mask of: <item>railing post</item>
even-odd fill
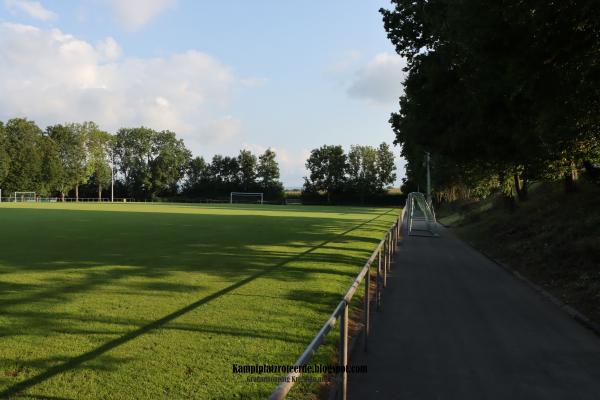
[[[390,254],[389,238],[390,237],[386,236],[385,241],[386,241],[386,245],[385,249],[386,249],[385,255],[386,261],[385,265],[386,275],[388,270],[389,272]]]
[[[382,276],[381,278],[382,256],[382,250],[381,247],[378,253],[378,261],[376,281],[376,299],[377,311],[381,310],[380,309],[381,303],[381,282]]]
[[[389,247],[389,258],[388,267],[388,271],[391,271],[392,258],[393,250],[393,242],[390,234],[388,239]]]
[[[348,359],[348,305],[347,302],[344,306],[341,316],[340,325],[340,347],[339,364],[341,368],[341,381],[340,400],[347,400],[347,374],[346,367]]]
[[[383,257],[383,287],[386,288],[387,286],[387,281],[388,261],[389,263],[388,256],[388,246],[387,241],[388,243],[387,236],[386,237],[384,241],[383,252],[384,252]]]
[[[370,269],[368,269],[365,276],[364,307],[364,346],[365,352],[367,349],[368,337],[369,333],[370,313],[370,304],[369,300],[370,288]]]

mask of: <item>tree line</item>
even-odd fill
[[[377,147],[352,145],[347,155],[341,145],[325,145],[312,150],[306,164],[309,176],[304,178],[303,195],[305,199],[317,199],[320,194],[324,194],[328,203],[341,201],[348,202],[357,201],[364,203],[384,194],[389,186],[393,184],[396,178],[395,170],[394,155],[388,144],[382,143]]]
[[[94,122],[74,123],[52,125],[43,130],[30,120],[16,117],[5,124],[0,121],[0,187],[5,195],[18,191],[31,191],[42,197],[76,198],[85,197],[106,198],[114,176],[115,197],[124,197],[138,200],[163,198],[194,199],[226,199],[231,191],[250,192],[263,192],[266,200],[282,200],[284,195],[276,153],[270,148],[257,156],[248,150],[240,150],[237,156],[214,155],[209,162],[200,156],[194,157],[183,141],[170,131],[158,131],[144,127],[119,129],[114,135],[104,131]],[[363,203],[383,194],[396,178],[393,152],[385,142],[378,147],[352,145],[347,155],[342,146],[326,145],[312,150],[306,164],[308,172],[303,189],[303,198],[320,202],[359,201]]]
[[[242,150],[235,157],[215,155],[209,164],[201,157],[192,157],[192,153],[175,133],[167,130],[158,131],[143,127],[135,128],[120,128],[114,136],[102,130],[93,122],[61,124],[49,126],[43,131],[34,122],[23,118],[14,118],[5,124],[0,121],[0,186],[6,194],[21,191],[31,191],[42,197],[58,196],[63,199],[69,195],[79,200],[83,190],[86,197],[106,197],[106,190],[111,184],[114,170],[115,178],[115,196],[134,198],[138,200],[180,196],[225,198],[231,191],[262,191],[267,198],[282,198],[283,187],[279,179],[279,167],[274,150],[268,149],[258,157],[247,150]]]
[[[541,0],[465,0],[460,2],[448,0],[393,0],[392,10],[381,9],[385,29],[397,52],[407,60],[405,90],[400,99],[400,111],[391,115],[390,122],[407,161],[407,190],[425,186],[424,153],[430,151],[432,158],[432,179],[437,199],[453,200],[459,197],[484,197],[499,190],[510,200],[527,198],[528,184],[534,180],[564,180],[566,189],[573,190],[580,173],[596,174],[600,155],[600,3],[595,0],[568,0],[556,2]]]

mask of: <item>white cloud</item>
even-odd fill
[[[162,58],[119,58],[120,48],[113,38],[107,38],[95,46],[57,29],[48,30],[20,24],[0,23],[0,120],[24,115],[36,121],[42,128],[49,124],[93,120],[109,131],[114,131],[120,127],[145,125],[159,130],[169,129],[178,133],[195,152],[208,145],[228,142],[235,139],[241,129],[241,121],[229,115],[232,96],[242,84],[234,75],[231,69],[208,54],[192,50]]]
[[[5,4],[8,9],[14,11],[18,11],[23,12],[32,18],[44,21],[55,20],[58,16],[57,14],[47,9],[40,3],[36,1],[20,0],[5,0]]]
[[[405,74],[402,69],[406,66],[406,61],[398,55],[386,53],[381,53],[377,55],[355,74],[354,78],[347,91],[351,97],[366,99],[372,102],[386,105],[395,102],[403,92],[402,82],[404,81]]]
[[[135,31],[139,29],[155,17],[175,4],[175,0],[110,0],[110,5],[117,18],[124,27],[131,31]]]
[[[108,37],[98,43],[96,47],[105,60],[115,60],[120,57],[122,51],[120,47],[116,41],[112,37]]]
[[[246,87],[250,88],[259,87],[265,85],[268,81],[266,78],[248,78],[241,80],[241,82],[245,88]]]
[[[356,50],[352,50],[344,53],[339,56],[337,60],[331,63],[327,67],[327,72],[336,74],[344,72],[361,58],[361,53]]]

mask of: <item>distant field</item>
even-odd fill
[[[344,207],[97,204],[0,204],[0,210],[0,398],[121,399],[195,398],[200,399],[265,398],[274,387],[274,383],[248,383],[247,376],[232,374],[232,364],[292,364],[319,329],[397,214],[397,209],[354,208]],[[326,363],[331,355],[334,336],[316,359]],[[314,387],[300,387],[291,397],[309,397]]]

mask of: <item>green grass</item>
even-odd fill
[[[266,398],[275,384],[246,382],[247,375],[232,374],[232,364],[292,364],[317,332],[399,211],[391,209],[329,207],[103,204],[0,204],[0,398],[107,399],[195,398],[200,399]],[[320,362],[330,362],[336,337],[333,333],[315,359]],[[294,389],[292,398],[314,398],[315,384]]]

